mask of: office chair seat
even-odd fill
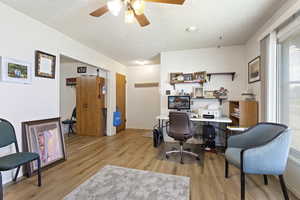
[[[23,152],[18,152],[20,153],[15,153],[1,157],[0,160],[0,171],[5,171],[13,169],[18,167],[19,166],[35,160],[38,159],[39,155],[37,153]]]
[[[65,120],[61,122],[64,124],[75,124],[76,122],[76,120]]]

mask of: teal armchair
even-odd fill
[[[228,178],[228,167],[229,163],[240,169],[241,175],[241,200],[245,200],[245,174],[256,174],[263,175],[266,186],[268,183],[267,175],[278,175],[285,200],[289,199],[283,176],[284,171],[285,171],[289,153],[289,149],[291,138],[291,130],[285,125],[273,123],[260,123],[255,126],[240,134],[229,137],[228,144],[225,154],[225,177]]]
[[[37,161],[38,167],[38,185],[40,188],[41,184],[41,163],[39,155],[40,154],[28,152],[19,152],[19,149],[16,137],[15,130],[12,124],[8,121],[0,118],[0,148],[14,144],[15,146],[16,153],[14,153],[1,157],[0,158],[0,179],[1,183],[0,196],[0,200],[4,199],[3,198],[2,183],[2,177],[1,172],[11,170],[17,168],[15,176],[13,180],[15,183],[17,180],[18,174],[21,166],[33,161]]]

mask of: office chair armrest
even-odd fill
[[[285,170],[289,152],[289,147],[291,140],[291,130],[288,129],[284,132],[272,140],[262,145],[242,150],[241,155],[241,160],[244,172],[252,174],[267,174],[282,175]]]

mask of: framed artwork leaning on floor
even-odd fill
[[[61,127],[60,118],[53,118],[51,119],[47,119],[34,121],[24,122],[22,124],[23,139],[23,143],[24,151],[32,152],[40,154],[41,164],[42,168],[51,166],[65,160],[66,158],[65,150],[65,146],[62,132]],[[34,162],[25,167],[25,171],[29,176],[37,170],[37,164]]]

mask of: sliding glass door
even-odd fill
[[[279,42],[278,55],[279,60],[278,71],[278,80],[279,78],[278,87],[278,118],[280,122],[289,125],[290,128],[293,129],[292,148],[300,152],[300,31],[296,32],[291,34],[283,41]]]

